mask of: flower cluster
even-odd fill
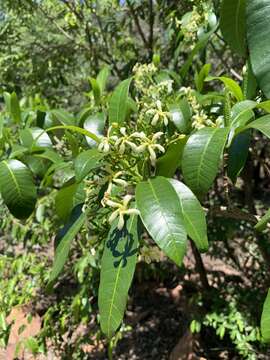
[[[166,126],[167,126],[169,122],[169,117],[170,119],[171,115],[170,113],[163,110],[162,108],[162,104],[160,100],[157,100],[156,103],[156,107],[152,109],[147,110],[146,113],[147,114],[153,115],[153,118],[151,122],[151,125],[155,126],[159,122],[165,123],[163,124]]]
[[[207,126],[210,127],[215,127],[218,125],[212,121],[201,107],[195,95],[195,92],[189,87],[183,87],[179,90],[182,91],[186,96],[188,101],[193,112],[192,119],[192,127],[196,129],[200,129]]]
[[[160,262],[161,261],[163,257],[163,253],[161,252],[157,246],[147,246],[145,245],[141,247],[140,252],[139,261],[142,261],[147,263],[148,264],[149,264],[154,261],[156,262]]]
[[[108,153],[111,149],[122,155],[127,151],[131,152],[133,156],[144,155],[148,155],[152,166],[155,166],[157,157],[156,153],[160,152],[163,153],[165,152],[165,148],[160,144],[158,142],[164,132],[157,132],[152,135],[148,136],[143,132],[135,132],[128,135],[126,127],[120,127],[120,137],[114,134],[110,137],[110,130],[108,131],[107,136],[102,139],[99,145],[98,149],[103,152]]]
[[[210,21],[212,13],[212,6],[211,2],[207,1],[195,0],[191,0],[194,4],[192,11],[186,13],[180,21],[182,33],[183,33],[184,41],[183,41],[187,48],[187,50],[192,50],[196,44],[199,32],[207,27]]]

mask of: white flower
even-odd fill
[[[162,121],[166,127],[168,125],[170,116],[171,116],[169,112],[166,112],[162,110],[162,104],[160,100],[157,100],[156,103],[156,109],[151,109],[146,111],[146,114],[154,115],[152,121],[151,120],[151,125],[155,126],[159,121]]]
[[[132,195],[125,195],[123,199],[122,203],[116,202],[109,199],[105,199],[105,204],[113,208],[116,208],[116,210],[112,212],[112,213],[109,218],[109,223],[111,224],[114,220],[118,218],[118,222],[117,227],[120,231],[123,228],[124,224],[124,216],[127,215],[133,215],[131,214],[139,215],[140,213],[138,209],[132,208],[129,209],[128,206],[133,197]]]
[[[102,152],[107,153],[110,151],[110,146],[109,141],[107,137],[103,137],[103,138],[100,143],[98,147],[98,150]]]

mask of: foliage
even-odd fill
[[[122,323],[137,263],[158,261],[165,256],[179,268],[188,249],[192,249],[204,292],[210,289],[200,253],[215,248],[216,236],[208,236],[219,221],[208,219],[212,213],[237,220],[247,233],[252,232],[252,240],[269,267],[269,253],[264,233],[269,219],[268,212],[257,222],[257,207],[252,194],[254,181],[250,168],[259,161],[254,139],[270,138],[267,74],[270,59],[265,35],[270,31],[269,24],[256,9],[266,7],[265,0],[223,1],[220,10],[220,32],[214,3],[197,1],[177,7],[177,2],[127,1],[48,1],[3,2],[0,45],[4,49],[0,64],[4,105],[0,115],[0,192],[6,207],[1,229],[5,233],[10,227],[19,244],[30,238],[34,244],[44,244],[54,233],[55,226],[59,228],[54,240],[54,261],[52,266],[32,253],[10,259],[7,255],[1,259],[2,272],[10,270],[10,274],[4,276],[2,285],[9,295],[1,304],[1,330],[6,345],[9,331],[4,320],[13,305],[31,302],[34,290],[43,287],[47,293],[58,293],[57,301],[49,306],[44,316],[44,325],[37,344],[45,351],[48,337],[59,352],[64,334],[71,334],[73,329],[92,320],[99,323],[110,344],[108,354],[112,357],[112,348],[121,336]],[[253,319],[244,316],[238,308],[239,297],[226,295],[231,302],[224,310],[216,304],[199,322],[192,321],[191,330],[199,332],[203,326],[213,327],[220,339],[229,336],[237,351],[244,358],[253,359],[252,350],[263,340],[269,340],[269,302],[267,297],[262,314],[262,337]],[[225,69],[220,73],[221,64],[227,61],[219,54],[225,40],[241,58],[236,81]],[[64,350],[71,355],[75,345],[78,357],[82,356],[81,345],[88,340],[83,334]],[[28,232],[17,235],[13,221],[6,209],[15,217],[21,220]],[[244,183],[246,203],[241,206],[234,194],[239,187],[239,181]],[[60,293],[66,281],[74,283],[74,293],[66,295]],[[1,38],[15,40],[8,52]],[[29,291],[16,291],[18,281],[24,284]],[[219,59],[213,66],[206,61],[214,54]],[[267,282],[259,290],[260,300],[266,291]],[[46,26],[50,29],[46,36],[42,31]],[[19,66],[27,59],[24,71]],[[156,33],[165,34],[159,40]],[[98,296],[98,315],[95,303]],[[212,47],[208,54],[208,42]],[[92,332],[101,335],[96,328]]]

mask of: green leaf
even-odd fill
[[[25,147],[33,149],[38,148],[48,148],[52,147],[52,143],[50,138],[46,132],[42,129],[37,127],[32,127],[34,128],[27,128],[20,131],[20,135],[22,143]]]
[[[246,64],[246,72],[244,75],[244,77],[242,85],[244,96],[247,99],[251,99],[255,98],[257,89],[257,81],[252,69],[252,67],[250,63],[250,59],[249,58]]]
[[[17,160],[5,160],[0,163],[0,188],[2,197],[5,203],[13,215],[18,218],[23,219],[27,218],[33,212],[35,205],[37,197],[36,189],[33,180],[32,175],[29,169],[21,162]]]
[[[205,194],[211,186],[217,174],[221,158],[228,134],[228,128],[203,128],[190,136],[184,149],[182,164],[182,168],[185,181],[187,184],[195,194]]]
[[[195,82],[197,90],[197,91],[201,93],[203,91],[204,83],[205,78],[207,78],[211,69],[211,64],[205,64],[202,68],[199,73],[196,73],[195,78]]]
[[[270,221],[270,208],[265,214],[258,222],[255,226],[255,230],[260,231],[264,231],[267,226],[267,225]]]
[[[54,261],[52,270],[51,271],[49,281],[49,286],[55,281],[61,272],[67,260],[69,253],[72,241],[79,232],[85,221],[86,217],[85,213],[81,213],[81,205],[79,205],[73,209],[70,219],[69,223],[60,231],[56,238],[55,242],[58,244],[56,248]]]
[[[9,113],[12,119],[15,123],[19,123],[21,120],[21,111],[20,106],[16,93],[14,92],[10,94],[6,92],[4,94],[4,98],[7,110]]]
[[[78,185],[77,183],[73,183],[73,181],[68,181],[57,193],[56,197],[55,198],[55,207],[57,216],[65,223],[68,219],[71,213],[74,204],[73,202],[73,198],[77,189]]]
[[[188,102],[185,98],[181,100],[179,100],[179,103],[169,105],[169,109],[171,116],[171,120],[179,131],[182,133],[187,133],[190,128],[191,122],[191,112],[190,107]]]
[[[174,188],[177,194],[180,201],[181,210],[184,223],[185,229],[187,233],[196,245],[199,251],[203,252],[207,251],[208,247],[207,229],[205,213],[199,201],[189,188],[185,185],[179,181],[170,178],[170,182]]]
[[[101,137],[103,136],[105,124],[106,121],[104,113],[96,113],[98,114],[88,116],[84,123],[83,128],[100,138]],[[92,139],[88,137],[86,137],[87,143],[92,147],[96,146],[97,142]]]
[[[45,159],[37,158],[36,157],[32,155],[28,155],[24,157],[24,162],[28,167],[34,175],[41,179],[42,179],[46,172],[49,166]]]
[[[228,152],[228,163],[227,172],[228,176],[232,181],[234,183],[236,182],[237,178],[240,174],[247,160],[251,137],[250,131],[246,131],[237,135],[232,142]]]
[[[100,104],[101,96],[101,90],[99,85],[96,79],[95,79],[91,77],[90,76],[89,81],[91,85],[95,101],[95,104],[98,105]]]
[[[112,94],[109,103],[109,120],[110,124],[115,123],[113,122],[120,124],[118,125],[123,125],[125,121],[127,113],[129,101],[128,100],[129,89],[132,78],[130,78],[121,82],[116,88]]]
[[[223,76],[219,77],[208,77],[204,80],[207,81],[209,81],[218,80],[222,82],[229,91],[233,94],[237,101],[239,101],[239,102],[244,100],[244,96],[241,88],[238,84],[237,82],[230,78]]]
[[[55,164],[63,161],[63,160],[59,154],[55,151],[51,149],[46,149],[45,151],[39,154],[35,154],[36,157],[38,157],[46,159],[50,161]]]
[[[96,168],[100,166],[100,162],[103,157],[103,154],[101,153],[96,149],[90,149],[79,154],[74,163],[76,180],[78,182],[82,181],[85,176],[88,175],[91,170]]]
[[[270,11],[269,0],[247,0],[246,20],[247,22],[247,37],[250,57],[252,68],[257,80],[260,87],[263,91],[267,98],[270,98],[270,44],[269,40],[270,36],[270,24],[269,20],[270,16]]]
[[[80,133],[80,134],[90,138],[95,141],[95,142],[100,143],[100,139],[95,134],[90,132],[85,129],[80,128],[80,127],[70,125],[58,125],[60,126],[56,126],[46,129],[46,132],[48,132],[60,129],[74,131],[72,132]]]
[[[139,209],[141,218],[147,230],[153,239],[169,258],[174,261],[177,265],[181,264],[186,251],[187,235],[184,226],[179,199],[175,191],[168,179],[161,177],[157,177],[154,179],[150,179],[147,181],[139,183],[136,188],[136,200],[137,208]]]
[[[62,109],[57,109],[55,110],[51,110],[50,113],[52,117],[63,125],[74,125],[76,124],[76,120],[73,115],[66,111]]]
[[[108,338],[112,338],[113,334],[118,328],[122,321],[127,302],[128,292],[134,275],[137,258],[138,244],[138,218],[136,215],[132,215],[127,220],[123,229],[119,230],[114,222],[105,245],[101,263],[101,270],[98,300],[100,315],[100,320],[101,328]]]
[[[258,130],[268,137],[269,139],[270,137],[270,115],[266,115],[264,116],[259,118],[252,122],[247,126],[246,125],[246,129],[251,128]]]
[[[156,175],[160,176],[169,177],[173,177],[177,168],[180,166],[181,161],[184,147],[187,141],[187,137],[180,139],[170,144],[165,154],[159,158],[158,159],[156,165]]]
[[[234,51],[239,55],[244,57],[246,54],[246,0],[223,0],[221,7],[220,18],[220,25],[221,31],[225,40],[229,45],[233,51]]]
[[[270,100],[268,100],[263,102],[262,102],[258,104],[257,105],[256,107],[263,110],[268,113],[270,113]]]
[[[108,66],[104,66],[106,67],[102,68],[98,74],[97,79],[96,79],[100,89],[101,93],[101,95],[104,91],[105,90],[108,78],[110,75],[110,67]]]
[[[263,310],[261,318],[261,327],[262,337],[265,342],[270,342],[270,290],[269,290],[265,301],[263,306]]]

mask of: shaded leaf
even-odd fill
[[[73,209],[70,219],[68,223],[64,228],[60,230],[59,234],[57,236],[55,241],[57,245],[54,260],[53,267],[50,274],[49,283],[49,287],[57,278],[60,274],[68,258],[69,253],[72,241],[79,232],[83,225],[85,221],[86,217],[85,213],[81,213],[81,205],[79,205]]]
[[[235,183],[237,178],[240,174],[247,160],[251,137],[250,131],[246,131],[237,135],[232,142],[228,152],[228,162],[227,173],[232,182]]]
[[[269,40],[270,34],[270,24],[269,20],[270,16],[270,11],[269,0],[247,0],[246,18],[247,26],[247,34],[248,46],[250,55],[250,59],[253,71],[260,87],[263,91],[267,98],[270,98],[270,44]]]
[[[246,129],[251,128],[258,130],[268,137],[269,139],[270,137],[270,115],[266,115],[264,116],[259,118],[252,122],[247,126],[246,125]]]
[[[35,205],[37,197],[36,189],[33,180],[32,175],[29,169],[20,161],[14,159],[10,160],[5,160],[0,163],[0,188],[2,197],[5,203],[13,215],[18,218],[23,219],[27,218],[33,212]]]
[[[180,139],[170,144],[166,152],[163,156],[159,157],[156,164],[156,175],[160,176],[169,177],[173,177],[174,174],[177,169],[180,165],[184,148],[185,145],[187,141],[187,137]]]
[[[224,38],[234,52],[241,56],[246,56],[246,0],[223,0],[222,2],[220,16],[220,27]]]

